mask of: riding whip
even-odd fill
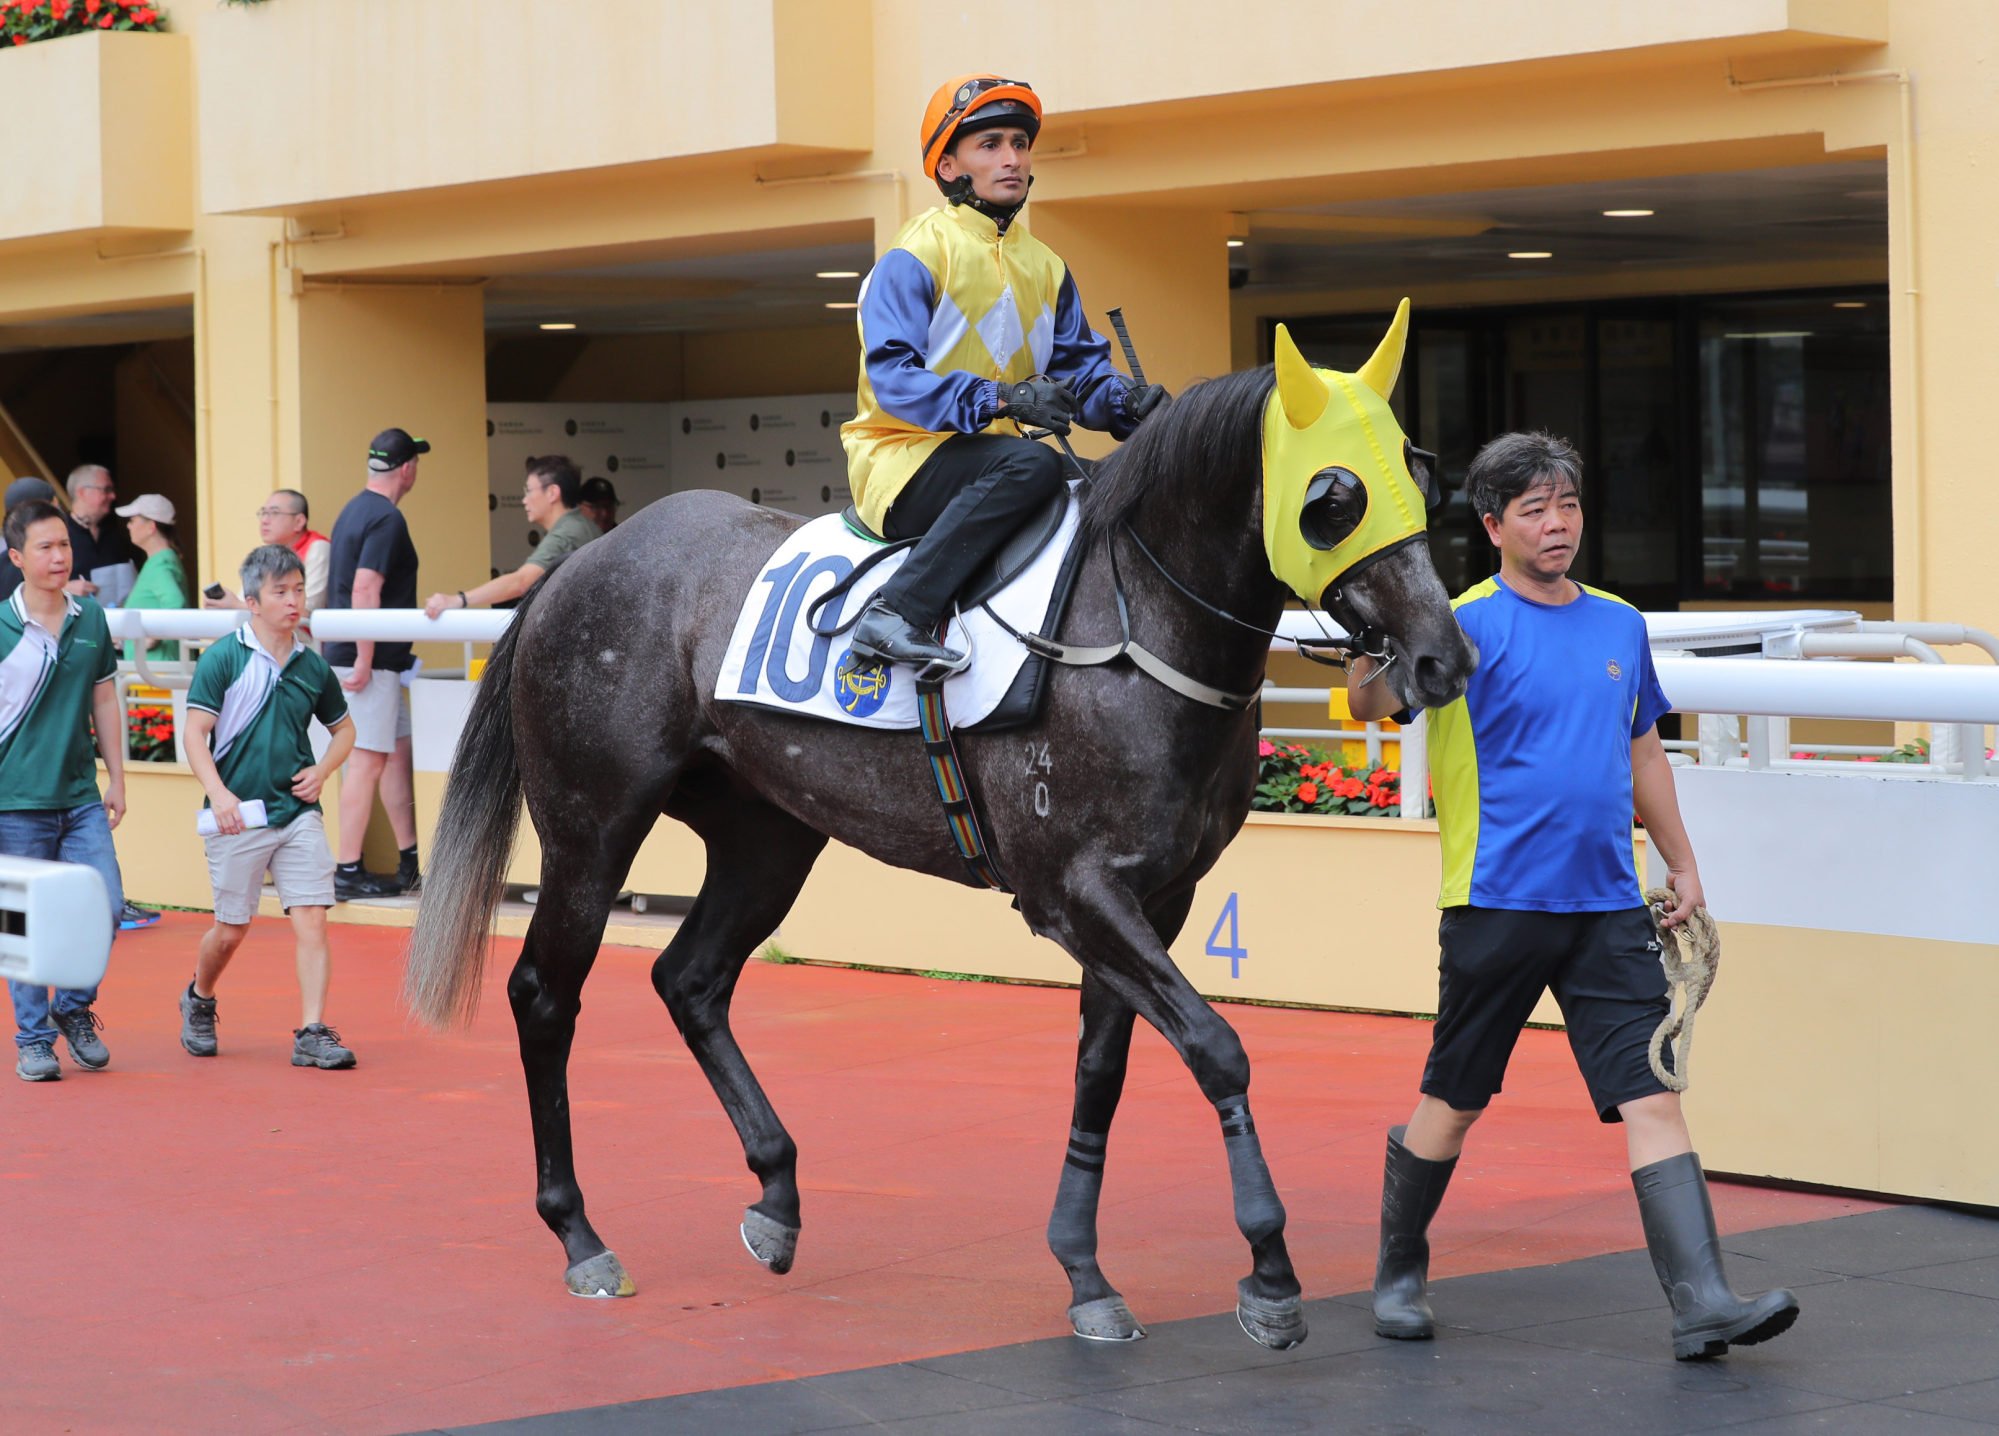
[[[1146,381],[1125,321],[1120,307],[1107,310],[1107,315],[1120,342],[1131,376],[1136,384],[1143,386]]]

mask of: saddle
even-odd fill
[[[956,602],[961,612],[977,608],[1007,586],[1033,563],[1058,535],[1070,505],[1079,500],[1066,488],[1037,510],[988,560],[981,564],[957,595]],[[1045,697],[1049,660],[1032,652],[994,711],[967,727],[967,731],[992,732],[1023,726],[1037,719]],[[1052,634],[1066,610],[1084,554],[1084,545],[1078,541],[1063,560],[1047,610],[1037,631]],[[842,521],[854,532],[882,545],[893,542],[874,532],[862,520],[852,504],[842,512]]]

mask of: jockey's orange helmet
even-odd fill
[[[1042,114],[1040,101],[1028,83],[990,74],[970,74],[953,79],[937,89],[926,108],[919,137],[925,172],[935,181],[939,164],[961,134],[1005,124],[1026,130],[1031,141],[1038,135]]]

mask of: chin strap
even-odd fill
[[[966,205],[994,220],[999,231],[1003,235],[1026,201],[1010,205],[1001,205],[978,197],[974,190],[972,178],[969,174],[962,174],[952,181],[938,181],[939,188],[947,202],[953,206]],[[1028,176],[1028,188],[1031,193],[1033,177]]]

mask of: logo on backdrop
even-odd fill
[[[850,715],[865,717],[878,711],[887,700],[892,676],[891,666],[879,661],[862,658],[850,648],[844,653],[835,673],[835,697],[841,708]]]

